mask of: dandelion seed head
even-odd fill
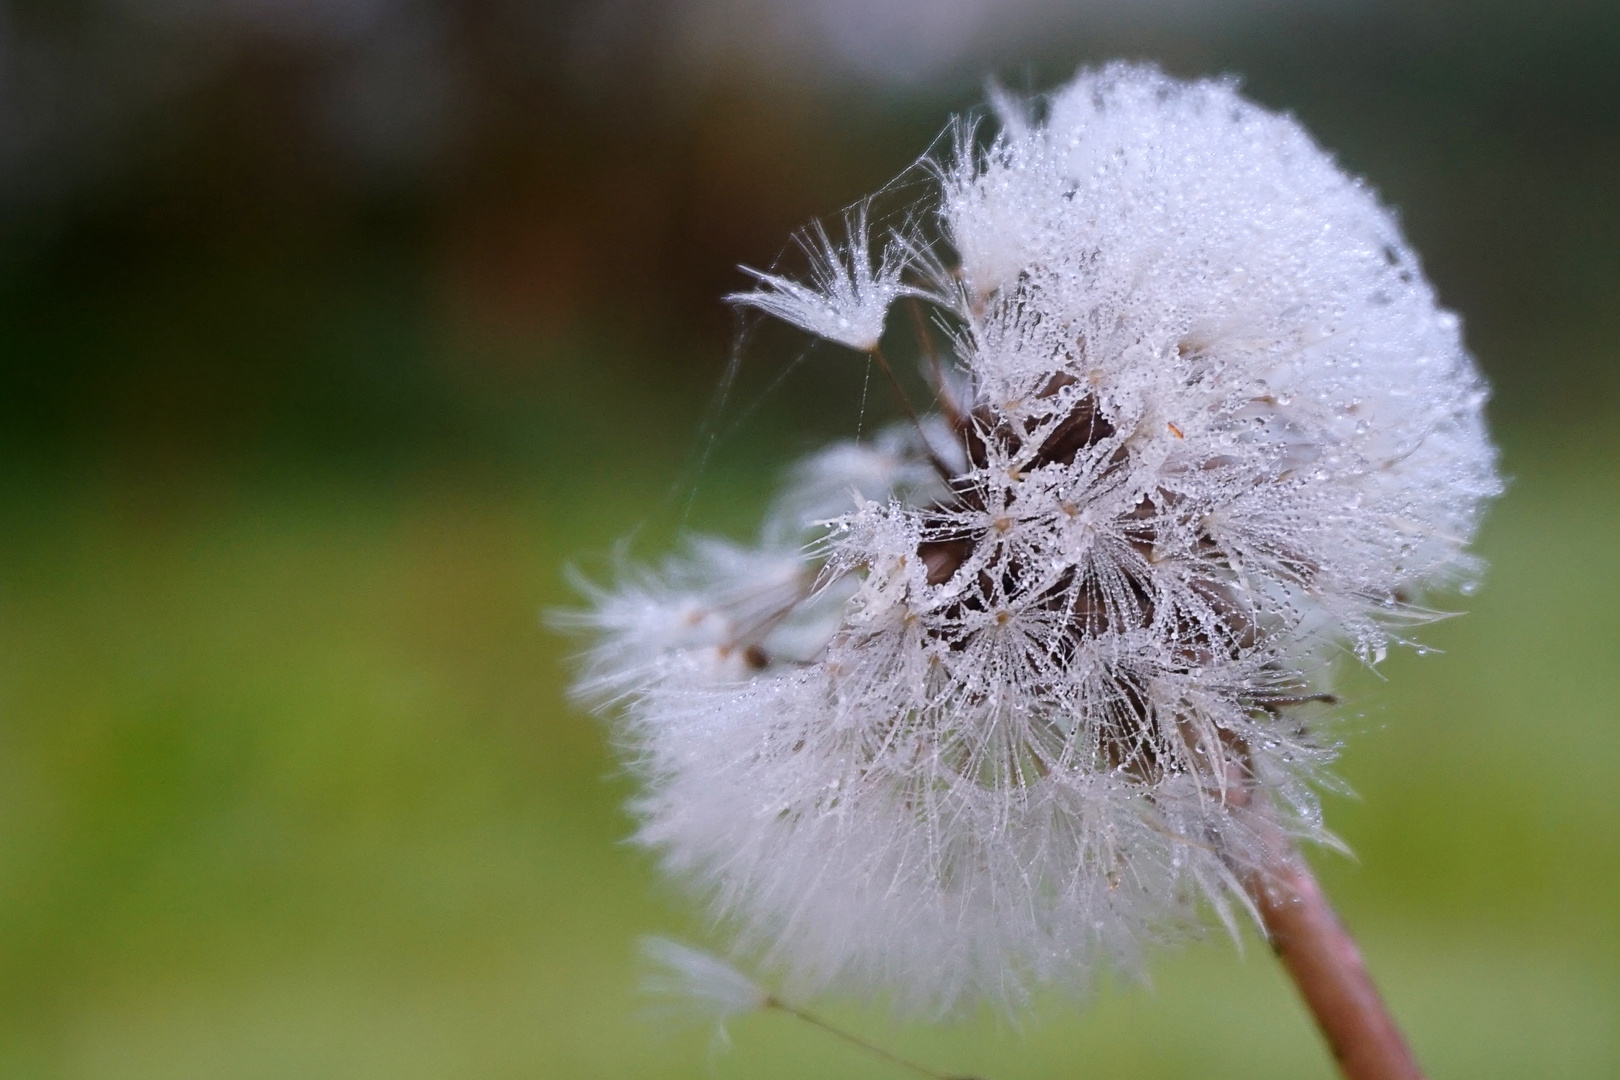
[[[1465,548],[1499,483],[1482,413],[1486,391],[1453,315],[1441,308],[1390,213],[1289,119],[1246,102],[1229,81],[1177,82],[1151,67],[1117,64],[1083,73],[1034,110],[1002,97],[1000,134],[978,147],[966,129],[937,171],[936,233],[870,270],[861,217],[846,252],[825,243],[814,289],[770,278],[744,301],[858,349],[876,341],[888,303],[906,289],[929,298],[950,330],[950,390],[921,429],[827,450],[794,473],[757,549],[709,543],[663,571],[599,591],[583,622],[597,634],[580,692],[614,704],[642,783],[638,835],[802,995],[832,986],[887,992],[904,1007],[944,1014],[984,999],[1013,1008],[1040,984],[1084,987],[1098,967],[1137,971],[1144,946],[1195,926],[1206,908],[1232,927],[1246,902],[1238,879],[1263,861],[1256,801],[1277,809],[1293,837],[1329,841],[1313,789],[1336,748],[1311,710],[1332,672],[1325,658],[1348,647],[1373,664],[1424,612],[1424,592],[1478,574]],[[865,313],[862,334],[828,333],[826,304]]]

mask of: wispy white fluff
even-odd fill
[[[893,498],[925,504],[947,497],[947,488],[929,456],[949,458],[958,467],[966,464],[948,424],[938,417],[928,417],[919,428],[906,425],[884,429],[866,442],[839,442],[825,448],[796,465],[771,517],[770,526],[782,532],[784,543],[847,511],[855,498],[887,501]]]
[[[1388,211],[1288,118],[1259,109],[1224,82],[1178,82],[1149,67],[1115,65],[1085,73],[1029,112],[1003,101],[1004,130],[981,150],[967,137],[938,169],[937,241],[916,240],[913,264],[961,287],[929,290],[952,332],[954,395],[920,433],[824,452],[796,474],[758,551],[712,544],[659,575],[631,575],[582,618],[597,633],[582,693],[616,703],[627,748],[644,779],[638,836],[785,974],[795,995],[833,985],[889,991],[903,1006],[945,1012],[983,998],[1014,1005],[1038,984],[1084,985],[1099,964],[1134,968],[1142,945],[1195,922],[1202,904],[1230,920],[1243,902],[1238,880],[1260,861],[1257,814],[1277,814],[1298,838],[1326,838],[1311,785],[1336,750],[1309,704],[1329,678],[1327,658],[1347,648],[1371,662],[1423,615],[1423,591],[1476,569],[1464,549],[1498,483],[1482,416],[1486,387]],[[877,291],[833,274],[819,287],[847,312],[904,287],[890,263]],[[768,309],[821,334],[812,296],[774,285]],[[871,314],[846,344],[874,342],[882,317]]]
[[[811,262],[808,282],[744,267],[744,271],[757,279],[760,285],[753,291],[730,294],[727,299],[735,304],[754,307],[817,336],[865,353],[877,347],[883,333],[889,308],[897,298],[916,292],[901,281],[905,267],[904,248],[894,242],[884,246],[874,268],[867,208],[864,203],[845,216],[845,239],[836,244],[819,221],[796,240]]]
[[[647,967],[641,982],[641,990],[660,999],[662,1013],[683,1016],[714,1029],[716,1039],[726,1040],[725,1023],[732,1019],[767,1007],[771,1001],[770,995],[755,982],[731,965],[711,954],[663,937],[649,936],[641,939],[640,950]]]

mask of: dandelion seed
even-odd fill
[[[884,247],[875,269],[872,262],[867,208],[864,203],[845,217],[845,241],[837,245],[819,222],[811,227],[810,235],[798,241],[812,263],[808,283],[746,267],[742,268],[761,283],[754,291],[730,294],[726,299],[740,306],[754,307],[817,336],[841,344],[859,352],[872,352],[881,338],[890,306],[901,297],[920,293],[900,281],[906,265],[903,246],[892,243]]]
[[[641,954],[650,967],[640,983],[643,992],[663,999],[663,1005],[656,1012],[669,1016],[680,1016],[713,1028],[718,1042],[727,1041],[725,1025],[731,1019],[769,1007],[771,995],[734,967],[711,954],[663,937],[649,936],[640,942]]]
[[[780,1011],[889,1063],[932,1080],[975,1080],[970,1077],[950,1077],[893,1053],[806,1010],[775,997],[730,964],[709,953],[665,938],[651,935],[641,940],[642,956],[652,967],[642,980],[642,991],[669,999],[669,1011],[685,1013],[714,1027],[717,1046],[730,1043],[724,1024],[730,1019],[767,1008]]]

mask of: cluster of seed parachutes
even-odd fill
[[[926,305],[945,334],[945,355],[929,353],[937,407],[871,440],[834,446],[797,468],[757,548],[706,540],[659,572],[629,573],[580,619],[597,635],[579,691],[618,710],[627,750],[644,779],[638,839],[711,895],[717,911],[802,994],[835,984],[887,991],[912,1008],[946,1012],[983,998],[1011,1005],[1045,982],[1083,986],[1099,963],[1131,968],[1143,943],[1195,922],[1203,904],[1232,924],[1267,827],[1327,840],[1311,787],[1335,749],[1316,721],[1336,653],[1372,661],[1424,612],[1421,591],[1473,570],[1463,549],[1498,482],[1481,415],[1485,392],[1453,316],[1439,308],[1390,214],[1288,118],[1262,111],[1221,82],[1180,83],[1150,68],[1116,64],[1081,76],[1045,101],[1041,119],[1020,102],[998,102],[1002,132],[981,148],[965,133],[937,176],[936,233],[891,238],[873,260],[864,209],[849,219],[845,244],[812,234],[810,285],[772,273],[740,300],[882,362],[883,318],[895,303]]]

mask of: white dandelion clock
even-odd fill
[[[834,986],[883,991],[910,1008],[946,1014],[983,999],[1014,1007],[1037,985],[1084,986],[1100,965],[1133,971],[1143,946],[1199,922],[1200,909],[1257,916],[1289,962],[1317,948],[1345,957],[1293,842],[1328,839],[1312,788],[1336,748],[1321,724],[1331,653],[1349,648],[1371,663],[1425,615],[1423,593],[1476,569],[1465,548],[1499,482],[1483,419],[1484,383],[1389,212],[1289,119],[1248,103],[1229,82],[1178,82],[1147,66],[1115,65],[1083,74],[1044,101],[1043,121],[1003,103],[1004,130],[978,149],[966,135],[933,173],[935,234],[869,268],[862,216],[845,252],[826,245],[813,287],[773,278],[746,302],[857,349],[875,344],[887,306],[900,296],[927,298],[951,342],[938,415],[872,446],[834,448],[800,470],[768,530],[769,552],[727,554],[728,570],[689,568],[599,593],[586,695],[614,700],[643,786],[639,835],[801,993]],[[1401,1041],[1367,1035],[1370,1012],[1335,1021],[1304,974],[1300,984],[1353,1076],[1417,1075],[1353,1069],[1362,1042],[1396,1062]],[[653,595],[718,616],[704,639],[618,628]],[[1334,970],[1373,993],[1360,968],[1336,960]]]

